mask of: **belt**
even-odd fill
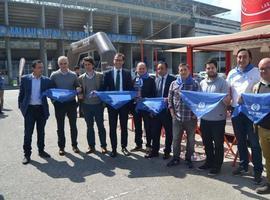
[[[41,105],[29,105],[30,107],[35,108],[41,108],[43,106]]]

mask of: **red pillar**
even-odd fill
[[[193,47],[189,45],[188,47],[187,45],[187,63],[189,67],[191,75],[193,76]]]
[[[230,51],[226,51],[225,56],[225,63],[226,67],[225,65],[226,69],[225,72],[227,76],[229,72],[231,67],[231,52]]]
[[[141,62],[144,62],[144,51],[143,42],[141,39],[140,43],[141,57]]]

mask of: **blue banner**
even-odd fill
[[[44,95],[51,99],[62,103],[65,102],[73,100],[74,98],[77,94],[76,90],[59,89],[53,88],[54,89],[49,89],[42,93],[44,94],[41,95]]]
[[[97,91],[95,93],[101,100],[102,101],[107,104],[111,106],[115,109],[119,109],[120,108],[126,104],[137,96],[137,92],[135,91],[107,91],[103,92]]]
[[[164,100],[164,98],[146,98],[139,100],[135,108],[136,112],[141,111],[139,110],[146,111],[154,115],[155,115],[159,114],[162,110],[167,109],[167,104]]]
[[[181,93],[181,97],[184,102],[192,111],[195,115],[199,118],[213,110],[223,99],[227,94],[221,93],[210,93],[202,92],[190,91],[182,90]]]
[[[244,94],[240,95],[242,96],[243,103],[236,107],[233,112],[232,117],[236,117],[241,111],[244,114],[252,121],[256,124],[260,122],[269,112],[270,114],[270,93],[255,94],[249,93],[251,94]]]

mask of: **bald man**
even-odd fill
[[[256,191],[259,194],[270,194],[270,114],[268,114],[258,125],[258,132],[263,155],[265,157],[266,163],[267,182],[262,186],[257,188]],[[254,93],[270,93],[270,58],[263,58],[259,63],[259,68],[261,80],[255,85],[253,89]]]
[[[152,139],[151,134],[151,118],[149,113],[145,111],[142,111],[136,112],[135,109],[137,101],[141,98],[151,98],[155,97],[156,93],[155,79],[148,75],[146,64],[143,62],[139,62],[136,67],[136,71],[137,75],[133,81],[134,87],[138,92],[138,97],[133,105],[133,112],[135,128],[135,141],[136,145],[134,149],[131,150],[134,151],[141,151],[143,142],[142,137],[142,119],[144,122],[144,127],[146,135],[146,152],[150,154],[151,147],[151,143]]]

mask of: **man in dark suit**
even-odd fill
[[[37,61],[33,61],[32,66],[33,73],[22,77],[21,82],[18,100],[19,107],[24,117],[24,142],[23,146],[24,152],[24,157],[22,163],[27,165],[30,161],[32,136],[35,124],[36,124],[37,134],[37,144],[39,152],[39,156],[44,158],[48,158],[51,156],[46,152],[44,150],[44,139],[45,135],[44,128],[47,120],[49,116],[49,112],[47,100],[46,96],[42,96],[42,93],[51,87],[51,83],[50,79],[42,75],[43,69],[43,63],[39,60],[35,60]]]
[[[160,141],[160,136],[162,127],[164,127],[165,131],[165,146],[163,159],[168,159],[170,156],[172,141],[172,119],[169,110],[164,110],[156,116],[155,115],[151,121],[152,125],[152,151],[148,154],[145,155],[145,158],[159,157]],[[167,63],[163,62],[160,62],[157,67],[157,77],[155,78],[156,88],[156,96],[159,97],[164,97],[164,100],[167,101],[169,88],[171,83],[176,79],[172,76],[168,74],[168,67]]]
[[[136,71],[137,75],[133,81],[134,87],[138,92],[138,96],[134,103],[132,111],[133,113],[135,128],[135,139],[136,147],[130,151],[141,151],[142,149],[142,142],[143,144],[142,135],[143,131],[142,130],[142,119],[144,123],[144,127],[146,135],[146,152],[149,152],[151,149],[151,143],[152,139],[151,134],[151,118],[149,113],[145,111],[138,111],[140,112],[135,111],[136,103],[136,102],[140,100],[140,98],[152,98],[156,96],[156,89],[155,82],[154,78],[150,77],[148,73],[147,72],[147,68],[145,63],[143,62],[139,62],[136,67]]]
[[[110,70],[104,72],[104,90],[107,91],[128,91],[133,90],[131,75],[129,71],[123,69],[122,67],[124,63],[125,57],[122,53],[117,53],[114,57],[114,67]],[[121,133],[121,145],[123,154],[127,156],[130,155],[129,151],[126,149],[127,145],[128,134],[127,129],[128,116],[130,105],[131,104],[127,104],[122,107],[118,109],[114,109],[114,108],[108,105],[107,106],[109,117],[110,137],[112,149],[112,151],[110,155],[112,157],[116,157],[117,155],[117,135],[116,133],[118,116],[118,114],[120,119]]]

